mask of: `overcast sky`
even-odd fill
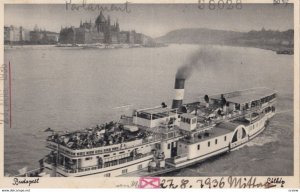
[[[205,28],[241,31],[259,30],[263,27],[266,29],[280,30],[280,31],[293,28],[293,5],[283,6],[275,6],[272,4],[243,4],[242,9],[220,10],[198,9],[197,4],[175,4],[153,5],[149,4],[143,5],[133,4],[129,4],[128,9],[131,13],[122,12],[118,11],[104,12],[104,16],[110,15],[112,23],[118,18],[121,30],[130,30],[134,29],[137,31],[153,37],[161,36],[172,30],[182,28]],[[5,5],[5,11],[4,15],[5,25],[23,26],[25,28],[32,30],[36,24],[41,28],[51,31],[59,32],[61,27],[70,26],[79,26],[81,19],[94,22],[100,11],[90,11],[84,10],[76,11],[66,10],[66,4],[54,5],[43,5],[32,4],[30,5]]]

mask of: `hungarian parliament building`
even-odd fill
[[[92,44],[96,43],[115,44],[119,43],[138,44],[147,44],[151,38],[144,35],[145,34],[137,33],[134,31],[120,31],[120,29],[118,21],[114,22],[114,24],[111,24],[110,15],[106,19],[101,10],[94,23],[90,20],[89,22],[80,22],[80,26],[78,28],[74,27],[66,27],[61,29],[59,36],[59,43],[66,44]]]

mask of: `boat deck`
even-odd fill
[[[252,89],[241,91],[239,91],[228,93],[223,94],[227,101],[233,103],[240,103],[238,104],[248,103],[252,101],[257,100],[262,98],[267,97],[276,93],[274,90],[266,88],[254,88],[256,89]],[[215,96],[211,96],[211,98],[216,99],[218,99],[217,100],[221,98],[221,95],[213,95]]]
[[[217,126],[212,129],[210,130],[212,131],[210,131],[208,136],[205,136],[205,133],[201,138],[197,137],[193,137],[192,139],[183,139],[181,142],[188,144],[192,144],[208,140],[213,138],[216,137],[227,134],[228,133],[232,132],[237,125],[235,124],[236,125],[231,127],[233,128],[227,129],[228,128],[219,127]]]

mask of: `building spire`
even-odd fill
[[[118,20],[117,18],[116,25],[116,29],[118,33],[120,30]]]

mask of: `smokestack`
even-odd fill
[[[175,96],[173,100],[172,106],[172,110],[173,109],[179,108],[182,105],[184,96],[184,87],[185,79],[181,78],[176,78],[175,81]]]

